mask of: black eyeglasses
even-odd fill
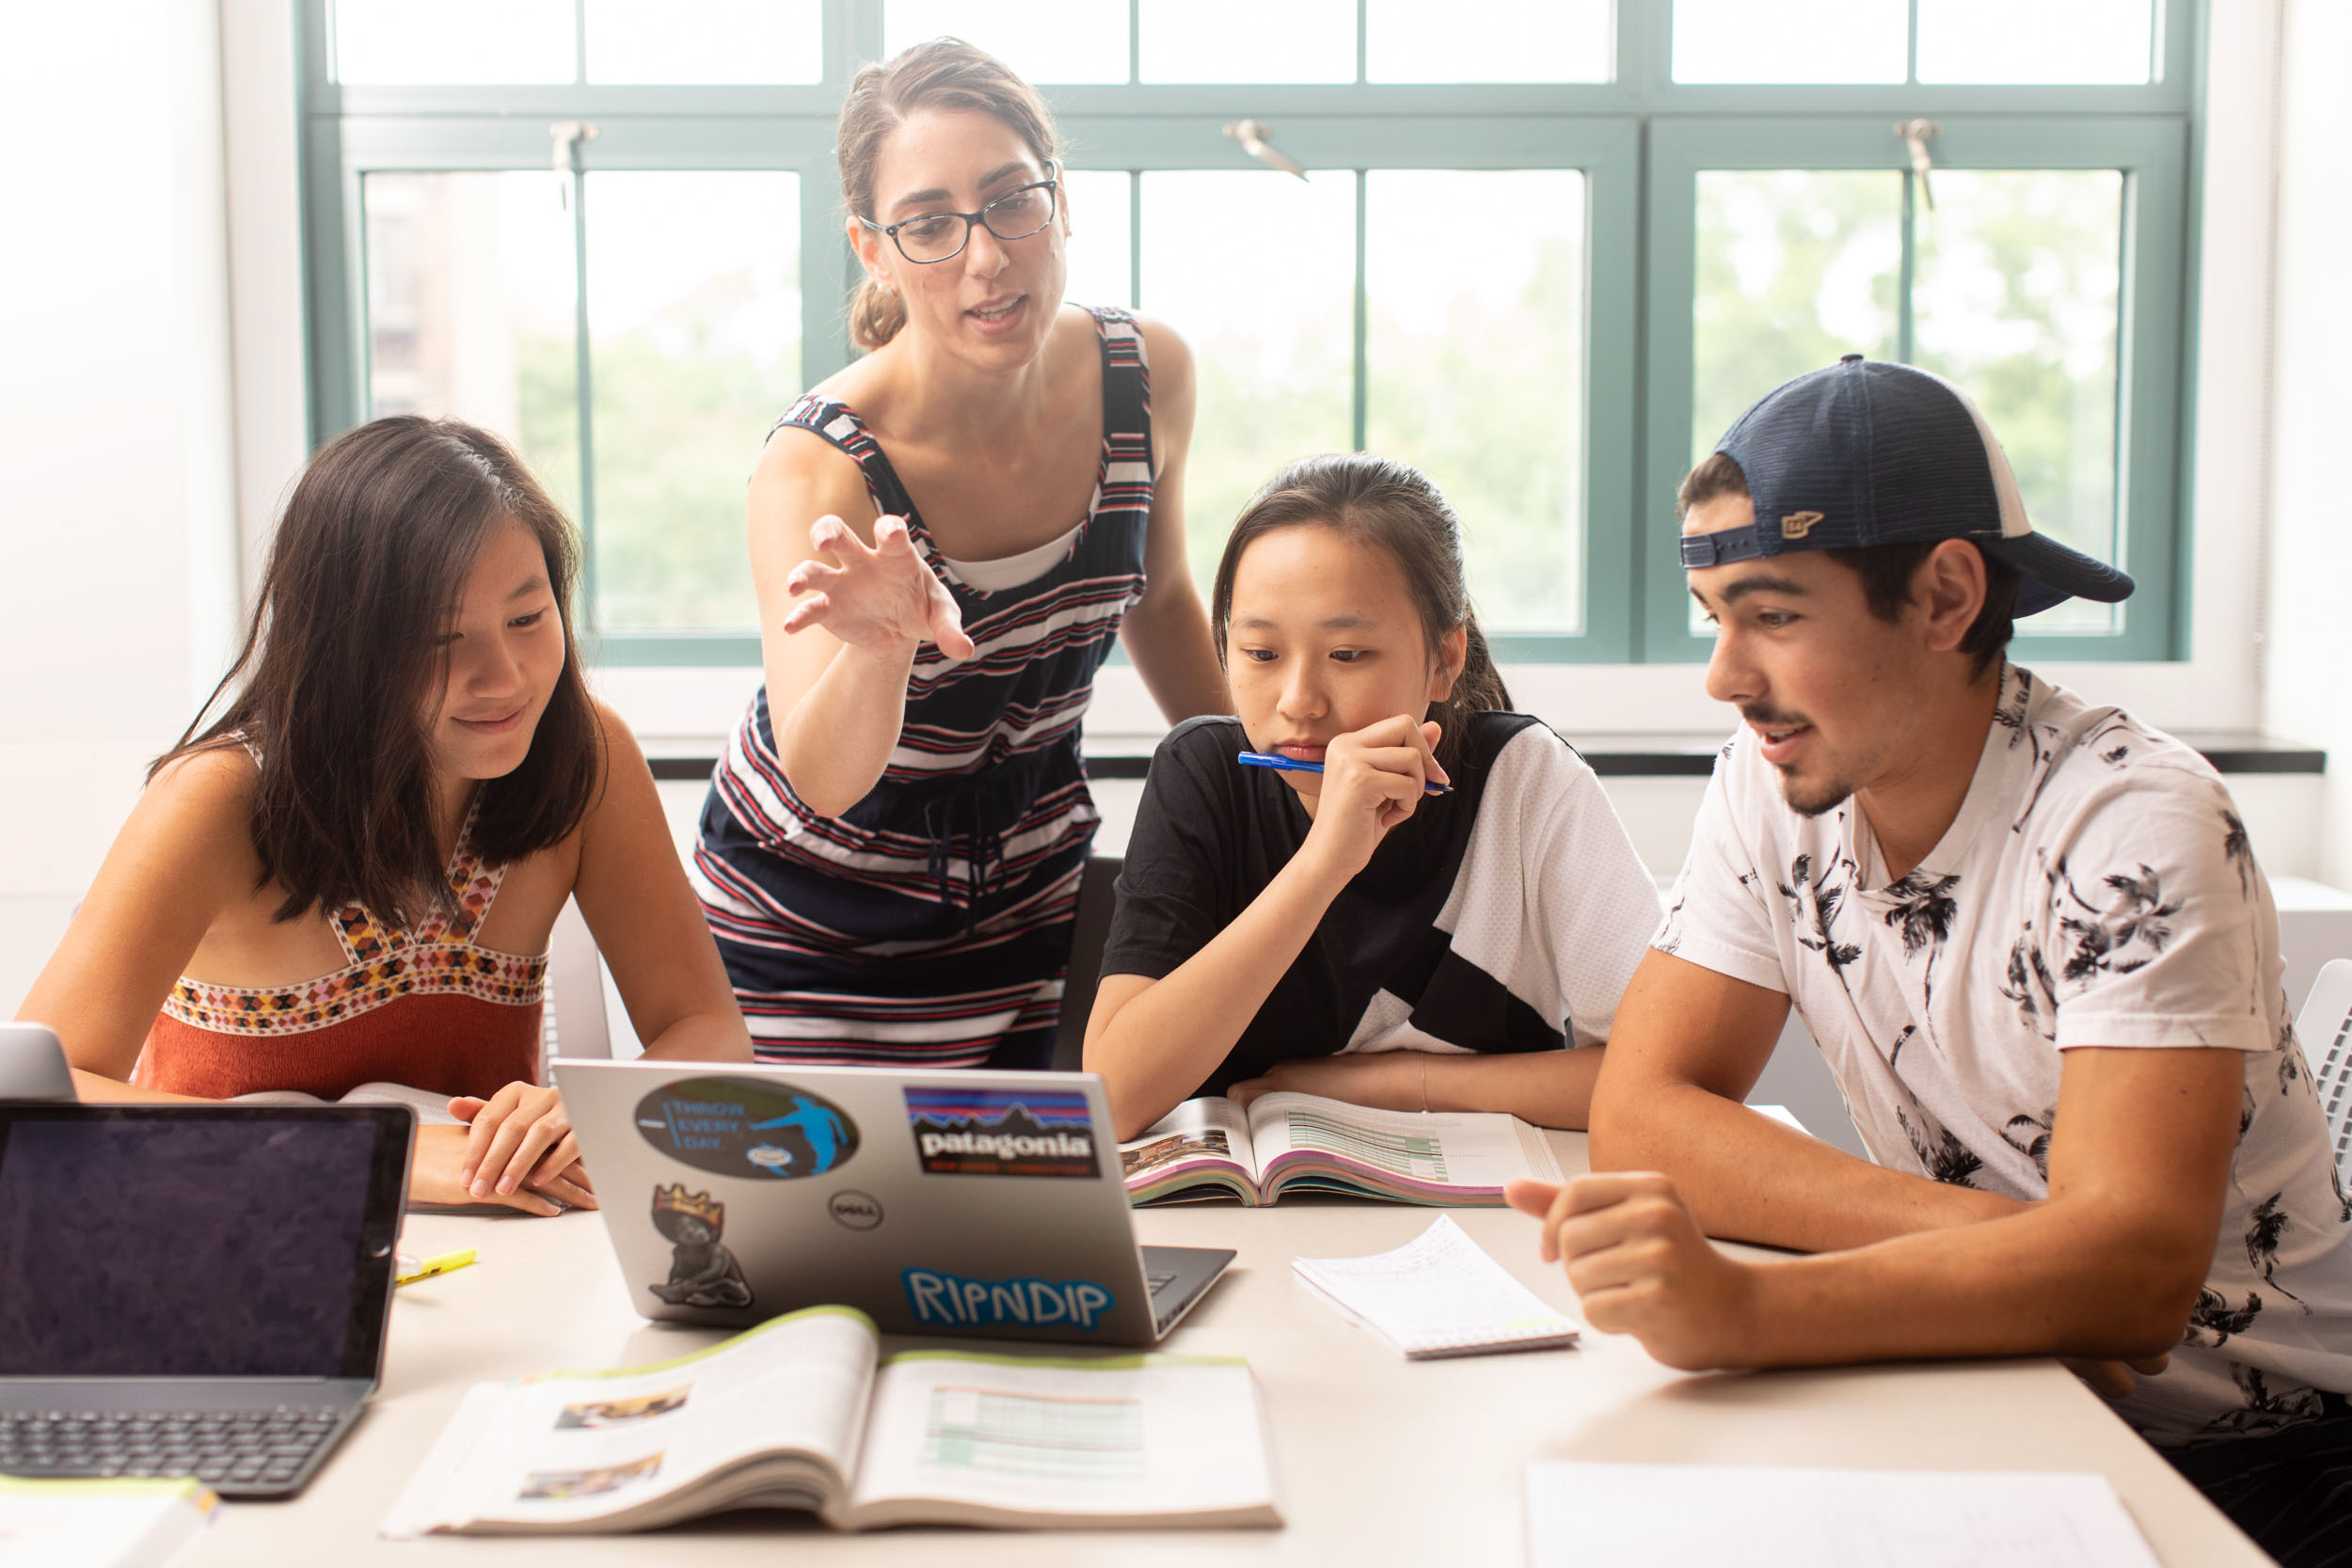
[[[888,236],[907,261],[927,265],[953,259],[967,246],[973,225],[983,225],[997,240],[1009,241],[1029,237],[1046,228],[1057,214],[1058,179],[1049,178],[1012,190],[976,212],[925,214],[886,227],[862,216],[859,221],[869,230]]]

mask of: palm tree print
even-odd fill
[[[2243,821],[2234,812],[2225,809],[2221,813],[2224,829],[2222,847],[2225,858],[2236,872],[2243,895],[2251,897],[2254,863],[2249,836]]]
[[[1799,854],[1791,864],[1789,882],[1778,884],[1778,892],[1790,902],[1792,921],[1799,927],[1799,945],[1821,954],[1830,966],[1843,980],[1842,970],[1861,956],[1860,945],[1837,942],[1833,927],[1848,888],[1831,884],[1829,873],[1815,880],[1811,854]],[[1809,925],[1814,936],[1802,934]]]
[[[2111,874],[2102,879],[2109,896],[2103,907],[2082,896],[2061,862],[2055,875],[2065,881],[2066,894],[2086,913],[2062,917],[2059,927],[2074,941],[2074,949],[2061,971],[2066,981],[2080,981],[2095,974],[2127,974],[2144,967],[2164,950],[2173,932],[2168,922],[2184,907],[2178,902],[2165,903],[2157,873],[2141,862],[2137,875]],[[2135,943],[2148,948],[2146,955],[2131,955]]]
[[[2055,1122],[2055,1106],[2040,1117],[2023,1114],[2010,1117],[2004,1129],[2004,1139],[2031,1159],[2046,1186],[2048,1179],[2048,1158]]]
[[[2277,1283],[2274,1275],[2279,1246],[2293,1227],[2290,1217],[2280,1210],[2283,1193],[2275,1193],[2253,1211],[2245,1238],[2245,1244],[2249,1262],[2275,1291],[2302,1306],[2301,1299]]]
[[[2292,1023],[2282,1024],[2277,1040],[2276,1053],[2279,1058],[2278,1080],[2281,1095],[2289,1094],[2296,1084],[2307,1075],[2300,1047]]]
[[[2057,1008],[2056,984],[2045,958],[2029,927],[2012,946],[2008,964],[2006,983],[2000,988],[2000,993],[2016,1006],[2020,1022],[2048,1039],[2055,1039],[2055,1024],[2044,1028],[2042,1022],[2044,1015],[2055,1015]]]
[[[2325,1412],[2319,1390],[2300,1385],[2275,1394],[2271,1392],[2261,1368],[2233,1363],[2233,1375],[2246,1402],[2244,1408],[2227,1414],[2211,1423],[2210,1431],[2244,1433],[2272,1431]]]
[[[1908,1114],[1898,1108],[1898,1119],[1926,1172],[1933,1180],[1960,1186],[1974,1186],[1973,1178],[1982,1167],[1982,1161],[1948,1130],[1931,1125],[1923,1111],[1921,1115],[1922,1127],[1915,1128]]]
[[[1916,868],[1888,887],[1887,895],[1899,902],[1884,914],[1884,924],[1900,932],[1906,957],[1915,958],[1923,950],[1929,954],[1923,976],[1923,1000],[1931,1005],[1934,965],[1947,940],[1959,907],[1951,894],[1962,879],[1956,875],[1931,879]]]
[[[2217,1349],[2233,1336],[2246,1334],[2264,1306],[2258,1292],[2248,1291],[2244,1307],[2233,1307],[2227,1298],[2210,1288],[2201,1289],[2183,1338],[2182,1343]]]
[[[1917,1030],[1915,1024],[1905,1024],[1894,1040],[1888,1053],[1888,1064],[1891,1069],[1898,1067],[1902,1050],[1915,1037]]]

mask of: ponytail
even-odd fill
[[[848,326],[851,341],[859,350],[869,353],[890,341],[905,325],[907,317],[904,302],[898,296],[882,289],[869,277],[860,279],[853,291],[848,309]]]

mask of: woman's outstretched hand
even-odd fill
[[[787,589],[797,597],[782,626],[787,634],[819,625],[846,644],[877,653],[897,653],[915,643],[930,641],[953,660],[972,657],[976,646],[961,626],[960,612],[947,588],[917,554],[902,519],[886,515],[876,522],[874,546],[867,547],[838,515],[826,515],[810,529],[811,546],[839,564],[814,558],[798,563],[787,578]]]

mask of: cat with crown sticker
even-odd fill
[[[724,1205],[707,1193],[689,1193],[681,1182],[655,1187],[650,1216],[657,1230],[675,1246],[668,1281],[648,1286],[653,1294],[671,1306],[708,1308],[738,1308],[750,1307],[754,1295],[735,1258],[719,1241],[723,1227]]]

